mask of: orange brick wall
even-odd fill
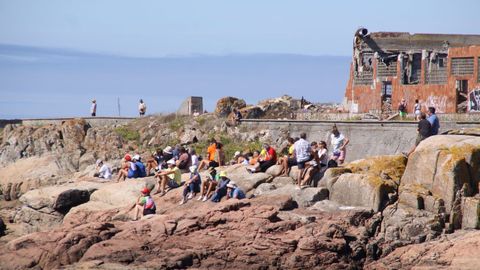
[[[477,75],[479,71],[478,62],[478,57],[480,57],[480,46],[469,46],[471,47],[453,48],[449,49],[448,56],[448,63],[447,72],[448,76],[447,83],[442,85],[430,84],[425,84],[425,60],[422,60],[422,66],[420,83],[415,85],[405,85],[401,84],[401,78],[397,76],[389,77],[383,80],[392,82],[392,108],[396,110],[401,99],[405,98],[407,102],[407,112],[412,113],[416,98],[422,105],[422,110],[426,111],[429,106],[435,107],[438,113],[456,113],[456,93],[455,84],[456,80],[468,80],[468,92],[480,88]],[[358,113],[366,113],[372,110],[381,110],[381,95],[382,81],[376,78],[377,72],[376,68],[377,66],[376,59],[374,59],[374,83],[371,85],[358,85],[353,88],[353,63],[350,67],[350,75],[345,94],[346,101],[358,103]],[[458,57],[471,57],[474,56],[474,74],[467,76],[455,76],[451,75],[451,58]],[[397,63],[397,74],[400,74],[400,60]]]

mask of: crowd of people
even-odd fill
[[[207,201],[218,202],[225,198],[245,199],[246,194],[237,184],[228,177],[227,172],[223,170],[219,171],[221,167],[227,165],[242,164],[249,173],[266,172],[272,165],[282,165],[280,175],[288,175],[292,166],[297,166],[300,171],[295,181],[299,189],[316,184],[311,182],[316,173],[323,173],[329,167],[334,167],[344,162],[346,155],[346,147],[350,141],[333,125],[331,139],[332,150],[329,154],[326,141],[314,142],[308,142],[306,133],[301,133],[298,138],[287,138],[288,148],[278,151],[272,146],[266,143],[262,145],[262,149],[244,152],[236,151],[231,161],[226,161],[222,143],[213,138],[209,142],[205,157],[198,156],[194,149],[188,149],[180,145],[174,147],[168,146],[163,149],[158,149],[153,152],[143,161],[139,154],[126,154],[123,159],[116,178],[116,182],[149,176],[155,176],[156,182],[151,191],[147,188],[141,190],[142,194],[137,201],[136,219],[141,215],[155,214],[156,208],[151,195],[157,194],[163,196],[172,189],[183,188],[182,196],[179,203],[184,204],[195,198],[199,201]],[[101,160],[96,160],[97,170],[94,176],[106,179],[112,179],[112,169]],[[188,180],[182,181],[182,173],[189,174]],[[203,169],[207,172],[203,180],[200,173]]]

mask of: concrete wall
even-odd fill
[[[64,121],[74,119],[76,118],[44,118],[42,119],[24,119],[4,120],[0,120],[0,128],[2,128],[7,124],[16,124],[28,126],[37,126],[51,124],[60,124]],[[124,117],[82,117],[82,119],[85,119],[87,123],[89,123],[92,127],[107,126],[123,125],[136,118]]]
[[[417,122],[386,122],[346,121],[340,122],[326,121],[258,120],[247,119],[242,121],[241,126],[246,126],[248,130],[261,130],[263,129],[288,131],[292,137],[297,137],[302,132],[306,132],[309,141],[318,141],[323,140],[327,142],[329,149],[331,149],[329,136],[333,124],[335,123],[340,131],[350,140],[347,150],[347,161],[359,159],[369,156],[382,155],[399,154],[403,151],[408,151],[414,144],[417,133]],[[441,122],[440,133],[450,129],[455,129],[473,127],[478,127],[478,123]]]
[[[203,98],[201,97],[196,97],[192,96],[183,101],[177,112],[178,115],[192,115],[195,111],[199,113],[203,113]]]

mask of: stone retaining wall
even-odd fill
[[[297,137],[302,132],[306,132],[309,141],[318,141],[323,140],[327,142],[329,149],[331,148],[329,136],[333,124],[335,123],[340,131],[350,140],[347,150],[347,161],[360,159],[371,156],[397,154],[410,149],[414,143],[417,135],[417,123],[406,121],[390,122],[368,121],[312,121],[290,120],[260,120],[246,119],[242,121],[241,126],[246,126],[248,130],[282,130],[290,133],[292,137]],[[445,122],[441,121],[441,126],[440,133],[452,129],[457,129],[473,127],[478,127],[480,123],[468,122]]]
[[[4,127],[8,124],[16,124],[28,126],[39,126],[49,124],[60,124],[64,121],[69,120],[81,118],[86,120],[85,121],[93,127],[102,126],[109,126],[122,125],[127,123],[132,120],[137,119],[132,117],[81,117],[75,118],[71,118],[50,118],[28,119],[18,119],[6,120],[4,119],[0,120],[0,128]]]

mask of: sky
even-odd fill
[[[87,102],[93,97],[104,97],[108,100],[120,99],[131,103],[141,97],[152,104],[150,112],[174,111],[183,99],[190,95],[205,95],[206,108],[212,109],[216,98],[227,95],[239,96],[253,103],[264,97],[274,97],[284,94],[303,95],[320,102],[332,101],[341,102],[348,75],[348,58],[351,54],[351,44],[354,31],[361,25],[372,31],[400,31],[414,33],[439,33],[480,34],[478,19],[479,1],[471,0],[445,1],[362,1],[360,6],[359,1],[254,1],[248,0],[236,1],[214,0],[190,1],[54,0],[44,1],[28,0],[0,1],[0,118],[23,117],[47,117],[63,115],[83,115],[85,105],[77,104]],[[113,114],[116,103],[104,102],[105,114]],[[125,106],[124,115],[135,115],[135,106]],[[334,68],[328,68],[332,61],[336,63]]]

